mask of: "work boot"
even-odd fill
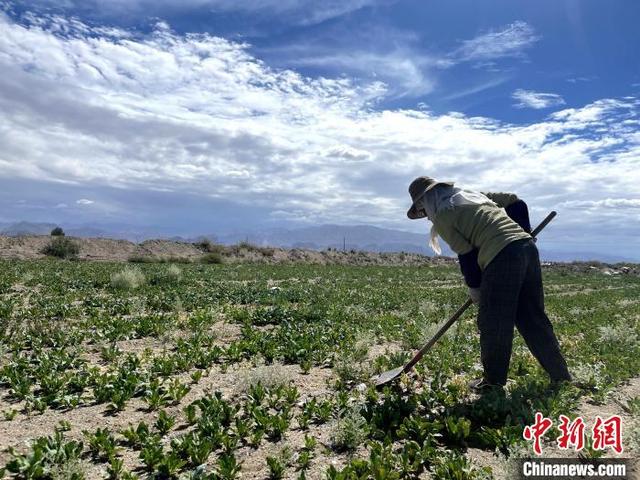
[[[481,394],[485,394],[494,391],[502,391],[504,386],[487,382],[484,378],[479,378],[481,379],[476,379],[471,381],[468,385],[471,390],[475,393]]]

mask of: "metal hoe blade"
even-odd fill
[[[431,340],[417,352],[415,356],[405,365],[385,372],[379,375],[375,380],[375,384],[376,388],[380,388],[400,377],[402,373],[410,371],[413,367],[423,356],[439,339],[462,315],[472,303],[471,299],[468,299],[453,315],[438,331]],[[534,239],[558,213],[553,211],[532,231],[531,235]]]
[[[376,387],[379,387],[389,383],[400,376],[404,370],[404,366],[401,366],[389,371],[383,373],[378,376],[376,380]]]

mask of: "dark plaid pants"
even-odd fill
[[[552,326],[545,312],[541,270],[538,251],[534,241],[525,239],[509,243],[489,264],[482,274],[481,293],[478,317],[478,326],[480,333],[481,355],[485,380],[491,384],[505,385],[512,349],[514,324],[518,329],[529,349],[549,375],[553,381],[571,379],[566,362],[562,355]]]

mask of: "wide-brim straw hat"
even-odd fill
[[[412,204],[410,208],[407,212],[408,219],[415,219],[424,218],[425,216],[424,212],[419,212],[417,208],[417,204],[424,194],[438,185],[454,186],[454,182],[441,182],[426,176],[421,176],[412,181],[409,187],[409,192],[412,199]]]

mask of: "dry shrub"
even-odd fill
[[[237,387],[240,392],[244,393],[248,392],[251,387],[260,383],[267,388],[272,388],[281,385],[288,385],[293,379],[291,372],[282,365],[277,364],[264,366],[248,369],[244,369],[238,372],[237,377]]]
[[[111,286],[118,290],[130,290],[137,289],[145,283],[145,278],[143,273],[137,268],[126,267],[125,269],[120,272],[111,275]]]
[[[182,279],[183,273],[180,267],[174,264],[170,264],[167,268],[160,271],[150,279],[150,283],[157,285],[166,285],[175,284],[179,283]]]
[[[225,261],[220,253],[213,252],[207,254],[200,258],[202,263],[211,264],[221,264]]]
[[[166,271],[164,277],[167,282],[173,283],[177,283],[181,281],[183,273],[181,269],[176,265],[170,265]]]
[[[598,327],[601,342],[616,345],[634,346],[638,339],[638,337],[633,327],[625,323],[619,323],[621,324],[606,325]]]
[[[345,412],[343,417],[333,424],[330,437],[331,441],[331,447],[337,451],[353,451],[365,441],[368,431],[366,419],[360,413],[359,408],[354,407]]]

